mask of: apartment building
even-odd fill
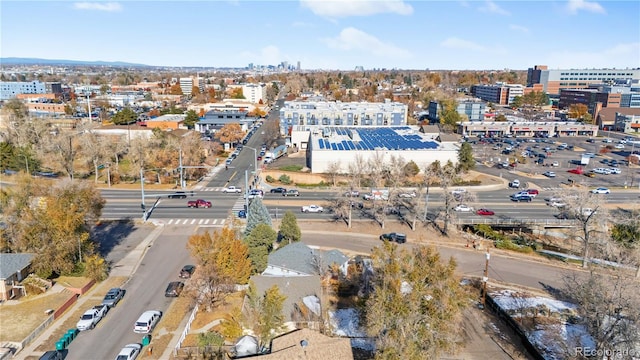
[[[19,94],[43,94],[47,93],[45,83],[39,81],[23,82],[12,82],[0,81],[0,100],[5,100],[14,99]]]
[[[542,84],[542,90],[552,97],[559,95],[561,89],[579,89],[588,88],[590,84],[608,83],[612,83],[620,79],[628,79],[637,83],[640,79],[640,68],[634,69],[550,69],[545,65],[538,65],[528,69],[527,78],[527,87],[531,87],[537,84]]]
[[[242,87],[243,94],[246,100],[250,102],[255,104],[262,103],[266,102],[267,87],[266,84],[260,83],[262,84],[243,84]]]
[[[182,91],[183,95],[190,96],[192,95],[193,87],[197,86],[201,94],[205,91],[205,85],[204,78],[196,77],[190,76],[192,77],[180,78],[179,80],[179,84]]]

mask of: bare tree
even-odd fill
[[[591,271],[588,275],[574,272],[564,277],[565,285],[561,292],[566,298],[578,305],[579,322],[585,326],[595,343],[595,348],[601,351],[609,352],[613,354],[638,348],[640,344],[640,284],[631,277],[625,277],[620,273],[607,275]]]
[[[444,210],[442,209],[438,216],[443,222],[443,226],[441,230],[442,234],[448,235],[448,227],[455,215],[453,209],[453,205],[456,201],[455,196],[451,193],[450,189],[457,178],[457,169],[451,161],[447,162],[443,167],[438,160],[431,164],[427,170],[427,175],[434,179],[434,182],[438,183],[443,191]]]
[[[608,249],[608,242],[606,238],[607,230],[607,210],[603,205],[605,201],[603,195],[591,193],[586,187],[566,189],[558,193],[553,197],[559,197],[564,205],[558,207],[559,211],[558,218],[573,219],[579,224],[578,228],[574,235],[582,247],[582,265],[584,269],[588,266],[590,253],[593,246],[597,246],[602,250]]]
[[[339,159],[338,161],[330,162],[327,168],[326,173],[329,177],[329,180],[334,188],[337,184],[337,181],[340,174],[341,168],[341,163]]]
[[[361,185],[362,178],[365,174],[367,169],[367,165],[365,160],[362,154],[356,154],[354,160],[348,164],[348,174],[350,179],[350,183],[351,187],[356,189],[360,189]]]
[[[100,164],[104,161],[106,153],[104,140],[102,137],[91,131],[88,131],[80,136],[80,140],[84,154],[83,154],[93,167],[94,171],[94,182],[97,183],[98,181],[98,168]]]

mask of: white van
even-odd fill
[[[134,333],[141,333],[146,334],[151,333],[153,329],[156,325],[162,316],[162,312],[155,310],[150,310],[144,312],[138,319],[135,323],[134,328]]]

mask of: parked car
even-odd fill
[[[237,214],[238,218],[246,218],[247,216],[246,211],[244,210],[239,210]]]
[[[495,212],[485,208],[480,208],[482,209],[478,209],[476,212],[477,215],[488,216],[495,215]]]
[[[287,191],[282,193],[282,196],[292,196],[296,197],[300,196],[299,191],[295,189],[291,189]]]
[[[169,194],[168,197],[170,199],[183,199],[187,197],[187,193],[182,191],[179,191],[172,194]]]
[[[195,265],[184,265],[180,271],[179,276],[180,278],[187,279],[191,277],[195,270]]]
[[[549,178],[554,178],[556,177],[556,173],[551,171],[546,171],[548,172],[543,173],[543,175]]]
[[[284,193],[288,190],[286,188],[280,187],[276,187],[278,188],[274,188],[270,190],[270,193]]]
[[[456,206],[455,206],[453,210],[457,212],[472,212],[474,209],[471,207],[464,204],[460,204]]]
[[[597,175],[592,171],[588,172],[587,172],[582,175],[586,176],[592,178],[593,178]]]
[[[108,306],[101,304],[90,309],[84,312],[80,319],[77,323],[76,326],[79,331],[84,331],[89,330],[94,328],[98,323],[106,314],[108,310]]]
[[[162,312],[155,310],[148,310],[143,313],[136,321],[134,324],[134,333],[142,333],[146,334],[151,333],[154,327],[155,327],[162,316]]]
[[[601,187],[591,190],[591,193],[596,194],[609,194],[611,193],[610,189],[609,189],[605,187]]]
[[[142,348],[141,344],[134,343],[132,344],[128,344],[123,347],[120,351],[115,360],[133,360],[137,358],[140,353]]]
[[[584,170],[580,167],[577,168],[568,170],[569,173],[577,174],[579,175],[583,174]]]
[[[207,201],[202,199],[198,199],[196,200],[188,201],[187,206],[190,208],[211,208],[212,204],[210,201]]]
[[[392,232],[394,233],[388,233],[380,235],[380,240],[386,241],[390,241],[398,243],[405,243],[406,241],[406,234]]]
[[[520,181],[517,179],[509,183],[509,187],[512,188],[519,188],[520,186]]]
[[[610,174],[621,174],[621,170],[618,168],[609,168]]]
[[[182,291],[184,287],[184,283],[179,281],[175,281],[169,283],[165,291],[165,297],[178,297]]]
[[[126,291],[120,288],[111,288],[107,293],[103,299],[102,304],[107,306],[111,308],[116,306],[118,302],[122,299]]]

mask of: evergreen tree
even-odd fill
[[[292,211],[286,211],[279,228],[279,239],[284,243],[291,244],[289,243],[300,241],[301,239],[301,231],[297,223],[297,219]]]
[[[129,124],[134,123],[137,119],[137,114],[132,109],[128,108],[124,108],[124,109],[115,114],[112,118],[113,123],[117,125],[124,124]]]
[[[195,124],[196,123],[200,120],[195,110],[190,110],[186,112],[186,116],[184,121],[184,125],[188,127],[189,129],[193,129]]]
[[[254,274],[260,273],[266,269],[269,254],[273,248],[273,245],[277,238],[277,233],[271,227],[271,226],[264,223],[260,223],[253,229],[249,235],[245,237],[244,241],[249,247],[248,255],[251,260]]]
[[[458,153],[458,169],[463,172],[466,172],[474,168],[475,164],[475,160],[473,156],[473,152],[472,148],[470,144],[466,142],[462,143],[462,144]]]
[[[245,230],[245,236],[249,235],[255,227],[259,224],[267,224],[270,228],[272,225],[271,217],[268,210],[259,197],[256,197],[250,201],[247,213],[247,224]]]
[[[441,107],[439,116],[442,127],[447,131],[451,131],[455,130],[458,124],[462,119],[460,115],[457,110],[458,103],[453,99],[446,99],[439,102]]]

